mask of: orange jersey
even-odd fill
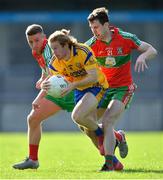
[[[98,62],[101,69],[106,76],[109,83],[110,87],[114,88],[117,87],[127,86],[133,83],[133,81],[131,71],[131,53],[133,49],[137,49],[141,44],[141,41],[134,35],[133,34],[122,31],[117,28],[113,27],[115,28],[111,28],[112,36],[112,37],[111,41],[107,43],[99,40],[94,37],[87,41],[86,44],[90,46],[92,49]]]

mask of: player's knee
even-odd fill
[[[72,113],[71,116],[72,120],[78,124],[78,118],[79,118],[77,114],[78,113]]]
[[[30,113],[27,117],[27,122],[29,126],[33,123],[33,119],[31,114]]]
[[[27,122],[30,127],[33,127],[38,125],[39,124],[39,120],[38,122],[37,119],[33,114],[29,114],[27,117]]]
[[[75,123],[76,123],[80,125],[82,125],[82,119],[78,113],[72,113],[71,117]]]

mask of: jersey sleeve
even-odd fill
[[[125,38],[126,42],[130,48],[131,49],[137,49],[141,44],[141,40],[134,34],[126,32],[125,31],[123,35],[125,35],[123,37]]]
[[[91,51],[90,51],[87,56],[84,63],[85,69],[88,70],[93,69],[97,67],[97,63],[96,59]]]
[[[96,42],[96,39],[93,35],[93,37],[86,41],[84,44],[90,47]]]
[[[54,65],[49,64],[48,67],[49,65],[49,70],[51,75],[59,75],[59,72],[52,66]]]
[[[52,56],[52,52],[48,44],[45,46],[45,48],[43,54],[43,56],[45,60],[47,65],[48,65],[51,60]]]
[[[121,36],[122,34],[123,39],[124,37],[125,43],[130,49],[137,49],[141,44],[141,40],[134,34],[120,30],[119,32]]]
[[[85,69],[88,70],[93,69],[97,67],[97,62],[95,57],[91,48],[85,45],[82,47],[83,53],[83,61]]]
[[[55,56],[53,56],[50,61],[48,65],[49,70],[51,75],[59,75],[59,74],[58,70],[54,67],[53,63],[55,59]]]
[[[131,34],[131,41],[130,45],[132,49],[137,49],[141,44],[141,40],[139,39],[138,38],[135,34]]]

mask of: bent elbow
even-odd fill
[[[153,47],[151,47],[151,57],[152,59],[156,57],[158,53],[156,49]]]
[[[158,53],[156,49],[154,47],[154,56],[157,56]]]

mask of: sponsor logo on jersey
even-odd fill
[[[114,57],[106,57],[105,64],[105,66],[110,67],[112,67],[116,65],[116,61]]]
[[[86,76],[87,73],[85,69],[84,68],[82,69],[77,71],[71,72],[70,71],[70,76],[77,77],[81,77]]]
[[[68,65],[69,70],[73,71],[71,70],[73,70],[73,65]]]

